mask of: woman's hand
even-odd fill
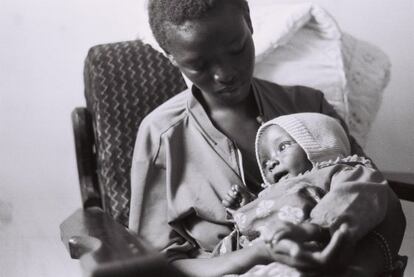
[[[338,270],[339,266],[344,265],[343,253],[350,253],[351,247],[346,243],[345,243],[348,231],[346,225],[342,225],[332,236],[329,242],[324,248],[316,247],[310,243],[309,238],[312,240],[323,237],[324,235],[317,232],[315,226],[303,226],[299,225],[297,229],[295,226],[289,226],[289,230],[276,233],[270,247],[268,247],[268,251],[271,257],[276,261],[280,262],[307,272],[328,272],[333,269]]]
[[[274,243],[279,241],[283,239],[288,239],[299,243],[306,242],[317,242],[320,244],[327,244],[330,239],[330,234],[328,229],[323,228],[316,224],[306,222],[298,224],[294,224],[289,222],[284,222],[282,226],[274,233],[271,242]]]

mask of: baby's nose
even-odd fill
[[[277,160],[268,160],[266,163],[266,167],[269,171],[274,169],[278,164],[279,166],[279,161]]]

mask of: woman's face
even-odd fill
[[[169,25],[168,46],[169,58],[202,92],[203,96],[207,102],[218,102],[233,105],[248,97],[254,65],[254,46],[252,38],[252,31],[249,27],[249,17],[229,4],[221,4],[209,13],[204,18],[186,22],[181,26]]]
[[[294,139],[283,129],[277,125],[271,125],[265,129],[260,138],[259,147],[259,161],[267,182],[271,184],[278,182],[282,177],[292,177],[311,169],[312,165],[308,159],[306,153]]]

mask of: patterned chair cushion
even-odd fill
[[[130,193],[130,170],[133,151],[136,135],[140,122],[149,112],[174,95],[186,88],[184,81],[178,70],[161,54],[138,40],[118,43],[99,45],[91,48],[86,59],[84,72],[85,88],[85,94],[88,110],[91,114],[94,128],[96,148],[98,181],[101,191],[104,210],[123,225],[128,224]]]

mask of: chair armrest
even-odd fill
[[[101,195],[96,172],[96,164],[95,143],[92,119],[92,117],[86,107],[79,107],[74,109],[71,115],[74,135],[78,171],[81,195],[83,207],[86,208],[94,206],[98,207],[102,207],[101,199]]]
[[[387,171],[383,172],[383,173],[385,177],[388,181],[390,186],[400,199],[409,201],[414,202],[414,174],[412,173],[394,172],[385,172]]]
[[[136,276],[184,276],[179,272],[168,264],[163,255],[153,250],[142,240],[137,236],[132,234],[122,225],[107,215],[99,208],[91,208],[84,210],[80,209],[75,212],[60,225],[61,234],[61,238],[72,258],[79,259],[82,266],[83,276],[92,276],[96,277],[111,276],[123,277]]]

